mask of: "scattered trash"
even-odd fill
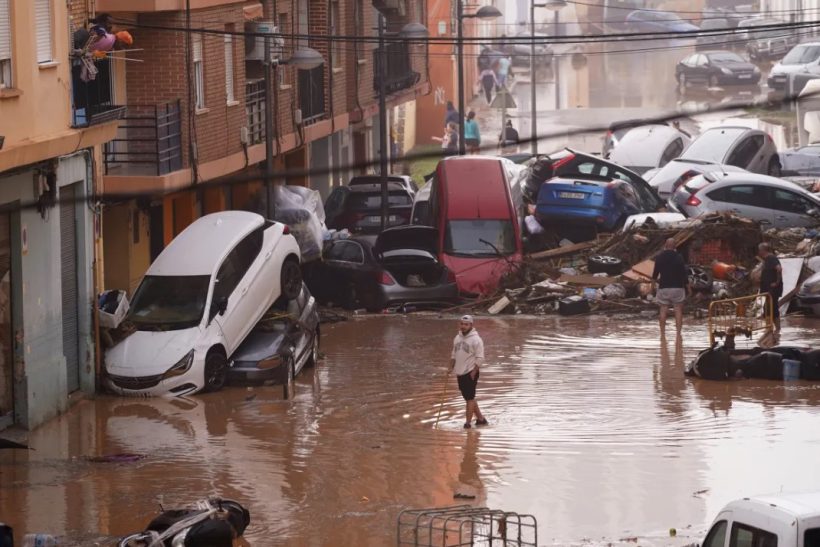
[[[121,290],[106,290],[99,295],[99,300],[98,304],[99,310],[99,321],[100,327],[105,328],[114,329],[119,326],[127,314],[129,307],[129,303],[125,291]]]
[[[572,296],[559,300],[559,314],[564,316],[577,315],[590,312],[590,306],[589,302],[586,298],[579,296]]]

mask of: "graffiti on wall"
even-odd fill
[[[446,98],[445,92],[443,86],[437,86],[434,91],[434,105],[444,105],[446,102],[445,98]]]

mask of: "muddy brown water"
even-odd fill
[[[686,326],[683,347],[659,344],[654,321],[630,318],[481,318],[476,327],[485,340],[488,364],[482,370],[478,398],[491,426],[463,431],[463,406],[453,382],[444,390],[444,372],[456,324],[453,317],[369,317],[327,326],[323,333],[324,361],[298,378],[293,399],[284,401],[280,387],[228,388],[219,393],[185,399],[128,399],[105,397],[79,403],[67,414],[30,434],[33,452],[0,452],[0,519],[14,526],[18,535],[37,530],[58,534],[77,545],[105,544],[101,539],[141,529],[161,505],[170,508],[214,493],[239,500],[249,508],[253,519],[245,540],[251,545],[395,545],[396,518],[401,509],[453,505],[455,492],[477,496],[471,503],[537,516],[540,544],[609,543],[640,537],[642,545],[695,542],[723,503],[746,494],[820,487],[820,384],[753,381],[718,383],[686,379],[682,367],[706,341],[704,325]],[[817,322],[794,318],[785,324],[783,340],[818,345]],[[124,452],[146,454],[139,463],[91,464],[84,456]],[[441,399],[445,399],[438,431],[433,428]],[[673,541],[667,536],[670,526],[680,531]]]

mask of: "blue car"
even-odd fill
[[[679,32],[696,31],[701,30],[696,26],[683,20],[675,13],[657,10],[637,10],[630,13],[626,19],[626,27],[629,32]]]
[[[538,193],[535,211],[536,218],[542,226],[556,228],[564,232],[568,228],[582,229],[585,233],[610,232],[621,227],[628,216],[644,212],[640,197],[634,188],[628,181],[616,178],[584,174],[573,177],[556,177],[542,184]]]

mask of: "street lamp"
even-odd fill
[[[301,47],[294,52],[290,59],[272,59],[272,34],[266,34],[264,38],[265,54],[264,62],[265,68],[265,134],[266,156],[265,166],[266,206],[267,217],[271,220],[275,213],[273,189],[273,119],[272,92],[273,80],[272,73],[274,66],[285,65],[293,66],[298,69],[309,70],[321,66],[324,62],[322,55],[317,51],[309,47]]]
[[[502,16],[502,12],[493,6],[489,5],[481,6],[474,14],[463,14],[463,0],[456,0],[457,6],[457,69],[458,73],[457,78],[458,105],[459,119],[459,155],[465,155],[466,151],[466,146],[464,140],[464,124],[465,118],[464,99],[463,34],[462,22],[464,18],[493,19]]]
[[[379,123],[380,145],[380,173],[381,195],[381,217],[380,226],[382,232],[387,228],[389,208],[388,176],[388,155],[389,151],[388,144],[386,94],[386,71],[387,59],[384,35],[386,24],[384,16],[380,12],[378,17],[379,77]],[[413,22],[405,25],[399,33],[399,39],[412,40],[426,39],[428,35],[428,29],[420,23]]]
[[[537,145],[536,102],[536,46],[535,23],[535,7],[546,8],[555,12],[555,23],[554,34],[557,35],[558,29],[558,12],[567,5],[566,0],[548,0],[546,3],[540,3],[532,2],[530,12],[531,38],[530,75],[531,109],[531,148],[533,155],[538,153]],[[558,108],[558,69],[556,65],[558,57],[553,55],[553,67],[556,92],[556,111]]]

